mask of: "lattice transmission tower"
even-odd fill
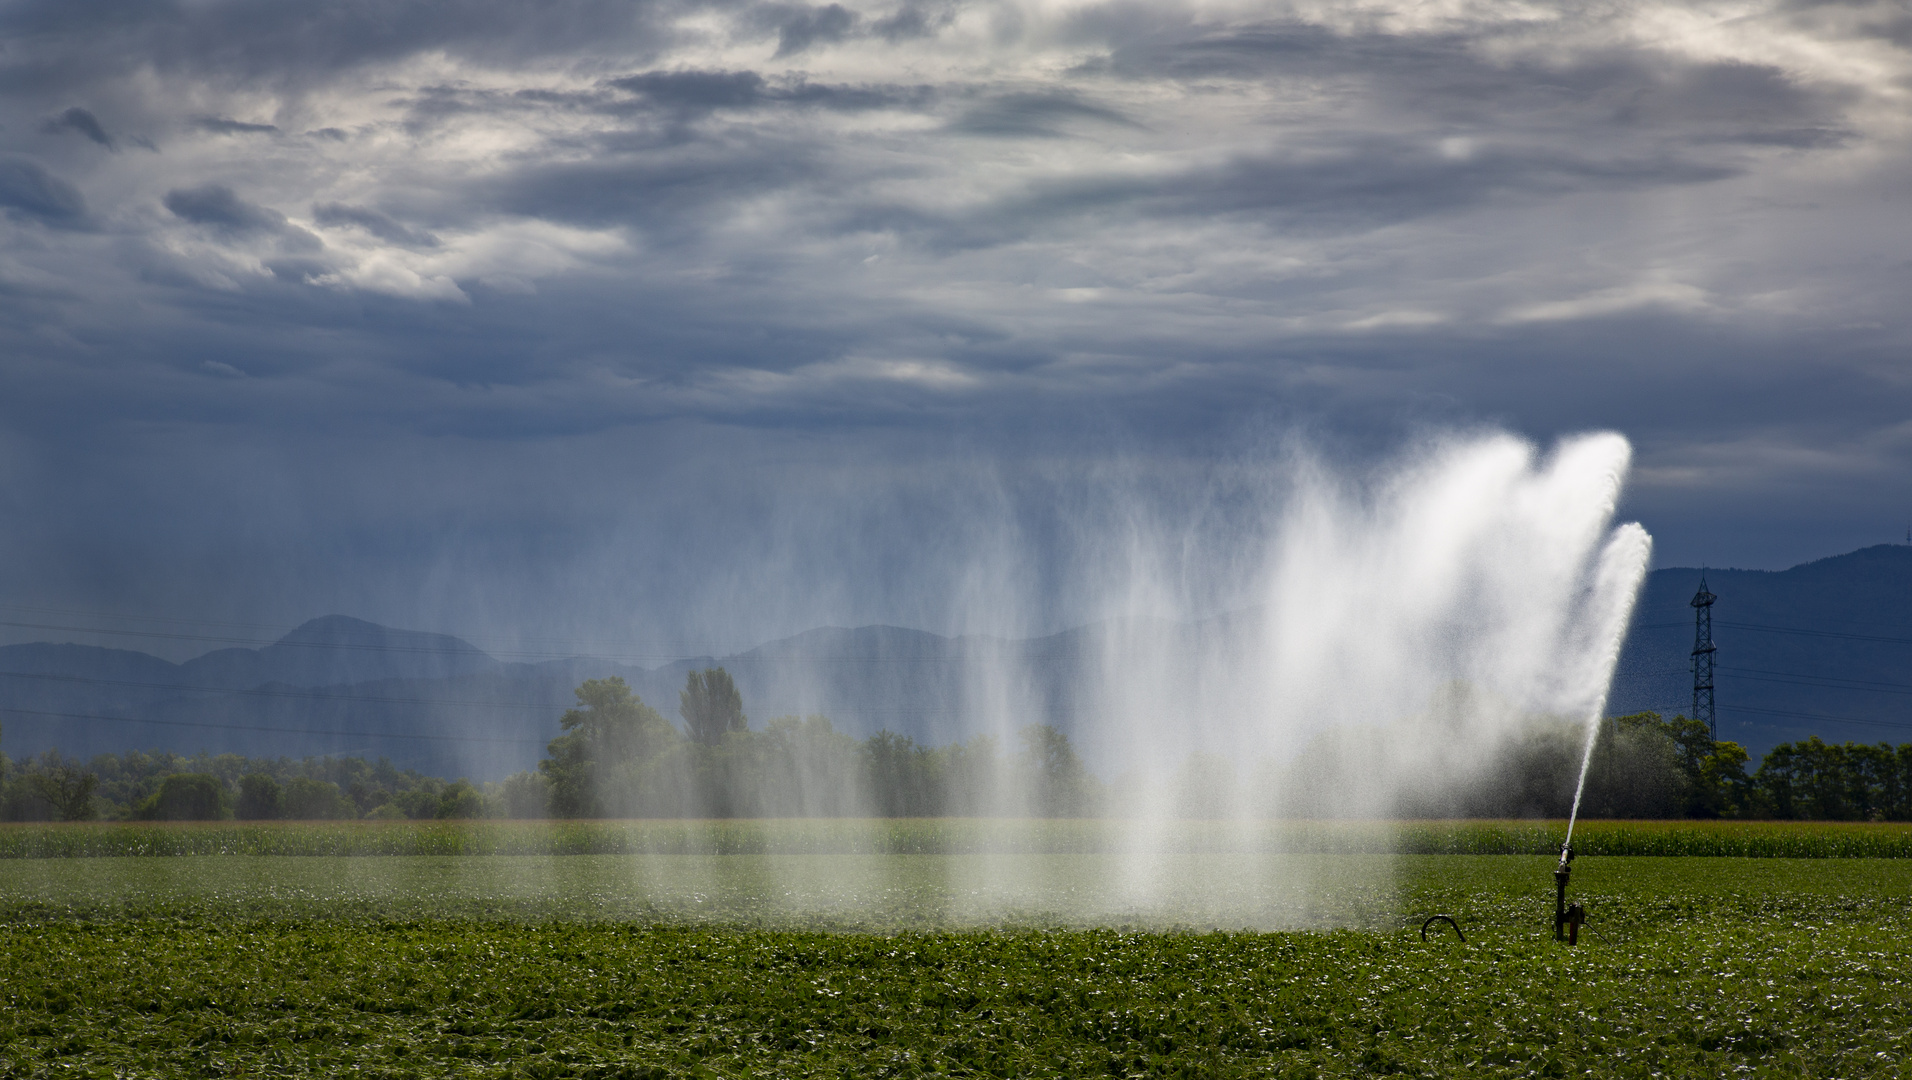
[[[1696,610],[1695,644],[1692,653],[1693,690],[1692,711],[1693,718],[1706,723],[1711,738],[1717,742],[1717,733],[1714,691],[1714,665],[1716,649],[1711,637],[1711,609],[1717,597],[1709,591],[1703,574],[1699,589],[1690,603]]]

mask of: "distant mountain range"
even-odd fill
[[[1712,608],[1720,737],[1741,742],[1758,758],[1774,744],[1817,734],[1829,741],[1912,742],[1912,545],[1879,545],[1777,571],[1672,568],[1653,571],[1642,593],[1633,628],[1616,673],[1609,712],[1690,712],[1695,613],[1690,603],[1703,577],[1717,599]]]
[[[1003,671],[1019,672],[1013,692],[1039,716],[1081,736],[1092,719],[1073,708],[1072,689],[1093,678],[1109,627],[1085,627],[1038,639],[955,638],[890,626],[816,629],[732,656],[692,658],[652,668],[584,658],[525,663],[500,660],[454,636],[393,629],[336,615],[312,620],[264,648],[224,648],[178,665],[137,651],[38,642],[0,647],[0,748],[18,758],[55,746],[77,756],[131,749],[209,750],[259,756],[334,754],[380,756],[436,774],[493,778],[535,763],[582,680],[617,675],[672,720],[687,671],[720,664],[734,674],[754,723],[777,715],[822,713],[859,737],[885,728],[936,746],[974,733],[967,705]],[[1711,569],[1721,736],[1744,742],[1756,757],[1776,743],[1815,734],[1831,740],[1912,742],[1912,546],[1877,546],[1776,572]],[[1688,710],[1694,611],[1689,604],[1703,571],[1672,567],[1651,573],[1615,681],[1609,712]],[[1193,640],[1227,647],[1229,616],[1195,626]],[[1132,642],[1149,636],[1132,625],[1121,628]]]

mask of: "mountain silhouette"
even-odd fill
[[[336,614],[313,620],[263,648],[227,648],[178,664],[132,650],[47,642],[0,647],[0,749],[20,758],[55,746],[77,757],[131,749],[206,750],[260,756],[379,755],[437,775],[495,778],[536,763],[583,679],[618,676],[672,721],[687,671],[721,664],[733,674],[755,728],[776,715],[821,713],[858,737],[886,729],[934,746],[969,738],[997,699],[1012,701],[1010,723],[1051,722],[1072,733],[1093,761],[1098,717],[1078,695],[1114,655],[1159,660],[1163,642],[1210,656],[1239,647],[1253,612],[1238,612],[1186,626],[1142,620],[1079,627],[1040,638],[949,637],[896,626],[814,629],[730,656],[686,658],[653,668],[582,657],[531,663],[502,661],[455,636],[390,628]],[[1649,574],[1615,680],[1608,713],[1689,711],[1693,613],[1689,603],[1703,572],[1713,593],[1720,733],[1760,756],[1774,744],[1816,734],[1831,741],[1912,742],[1912,546],[1882,545],[1776,572],[1668,567]]]

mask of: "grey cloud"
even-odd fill
[[[86,218],[87,208],[83,196],[72,184],[50,173],[34,159],[16,155],[0,155],[0,206],[15,214],[22,214],[56,225],[73,225]]]
[[[1072,120],[1087,120],[1129,127],[1141,127],[1118,110],[1084,101],[1077,95],[1065,92],[1020,93],[991,96],[967,110],[950,125],[953,130],[971,134],[1016,137],[1055,137],[1064,133],[1061,125]]]
[[[436,248],[441,244],[437,237],[426,231],[409,227],[385,214],[368,208],[336,203],[316,204],[313,208],[313,220],[325,227],[355,226],[391,243],[412,248]]]
[[[932,212],[915,207],[875,201],[846,207],[838,227],[855,231],[896,231],[940,250],[978,249],[1021,242],[1036,232],[1086,218],[1140,222],[1148,219],[1245,220],[1273,226],[1290,235],[1346,235],[1510,198],[1538,200],[1577,191],[1637,190],[1721,181],[1737,174],[1733,167],[1666,155],[1602,157],[1550,149],[1488,150],[1457,161],[1441,155],[1424,140],[1368,136],[1325,145],[1297,157],[1246,156],[1144,178],[1106,174],[1038,182],[994,200],[958,211]]]
[[[619,225],[644,229],[657,241],[681,242],[698,234],[733,201],[759,193],[787,188],[816,177],[824,166],[808,148],[789,145],[749,145],[721,150],[692,146],[671,154],[615,156],[580,162],[530,167],[475,187],[472,192],[498,208],[512,214],[597,226]]]
[[[330,261],[306,257],[287,257],[267,260],[264,265],[279,281],[303,284],[327,276],[337,269]]]
[[[1612,135],[1669,136],[1679,141],[1739,142],[1757,145],[1823,146],[1845,138],[1840,112],[1851,102],[1850,90],[1803,84],[1774,66],[1734,61],[1696,62],[1634,50],[1601,49],[1500,60],[1482,52],[1475,37],[1460,33],[1421,34],[1341,33],[1309,24],[1266,24],[1218,30],[1165,17],[1134,25],[1091,11],[1076,29],[1086,39],[1106,38],[1113,43],[1108,58],[1089,67],[1134,79],[1233,80],[1268,83],[1358,77],[1364,112],[1401,121],[1415,119],[1459,129],[1490,127],[1501,133],[1534,137],[1568,137],[1579,143],[1603,128]]]
[[[893,44],[908,40],[933,37],[953,22],[960,6],[955,2],[927,3],[909,0],[892,13],[872,22],[870,29],[873,35]]]
[[[689,71],[647,72],[613,80],[610,85],[642,96],[662,106],[702,112],[722,108],[752,108],[769,101],[767,80],[754,71]]]
[[[79,134],[108,149],[115,149],[114,142],[94,114],[86,109],[76,106],[67,109],[58,116],[42,123],[41,130],[49,135],[69,131]]]
[[[921,108],[934,99],[934,90],[925,86],[863,86],[815,83],[801,78],[770,80],[752,71],[711,71],[694,69],[646,72],[611,80],[607,85],[635,94],[651,105],[682,114],[702,114],[721,109],[744,110],[780,106],[805,106],[846,111],[891,108]]]
[[[1607,156],[1550,149],[1488,149],[1459,160],[1448,159],[1420,140],[1362,139],[1318,159],[1244,158],[1217,169],[1188,173],[1162,185],[1103,184],[1098,189],[1115,198],[1138,197],[1145,205],[1178,214],[1278,212],[1309,214],[1312,228],[1355,228],[1410,219],[1508,194],[1554,195],[1583,190],[1623,190],[1712,182],[1736,175],[1732,167],[1669,156]],[[1059,185],[1050,199],[1094,198],[1098,186]]]
[[[199,117],[192,123],[199,129],[218,134],[278,134],[280,130],[276,125],[243,122],[226,117]]]
[[[316,250],[324,244],[310,232],[292,225],[281,212],[243,200],[229,187],[214,182],[196,187],[169,191],[161,202],[176,217],[232,235],[263,234],[275,237],[289,248],[296,250]]]
[[[0,89],[78,87],[144,66],[160,72],[296,84],[326,79],[355,68],[434,50],[465,59],[511,62],[545,56],[607,50],[627,58],[654,52],[675,39],[669,25],[671,15],[700,6],[687,0],[551,0],[533,5],[510,0],[393,0],[368,7],[354,4],[259,4],[241,0],[213,0],[193,4],[105,0],[84,4],[52,2],[12,4],[0,10],[0,38],[15,46],[0,63]]]
[[[781,58],[801,53],[818,43],[834,43],[848,38],[861,17],[836,3],[818,7],[795,5],[765,5],[759,9],[758,18],[775,26],[778,37],[778,47],[775,56]]]
[[[288,226],[286,217],[277,211],[242,200],[230,187],[217,184],[207,184],[193,188],[172,190],[162,200],[167,209],[178,217],[197,224],[215,226],[240,232],[253,231],[276,232]]]

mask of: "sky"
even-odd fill
[[[1449,432],[1511,431],[1544,449],[1574,432],[1621,431],[1636,454],[1623,512],[1655,534],[1657,564],[1776,568],[1906,536],[1912,520],[1912,14],[1900,3],[720,2],[677,0],[51,0],[0,3],[0,606],[0,641],[62,637],[45,626],[146,626],[174,637],[88,638],[180,656],[253,633],[336,612],[526,649],[715,654],[819,624],[1042,632],[1098,615],[1096,579],[1120,572],[1124,536],[1190,537],[1211,569],[1300,459],[1383,472]],[[1192,592],[1222,608],[1218,571]]]

